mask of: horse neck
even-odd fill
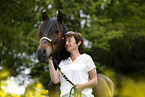
[[[56,61],[57,59],[58,65],[61,61],[62,60],[67,59],[70,55],[70,53],[66,50],[65,45],[66,44],[64,44],[60,52],[55,55]]]

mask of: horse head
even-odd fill
[[[39,61],[43,62],[47,62],[50,55],[51,56],[53,54],[61,56],[60,58],[59,56],[59,60],[60,62],[63,57],[64,59],[63,55],[66,51],[67,52],[64,45],[65,45],[65,35],[68,30],[67,29],[63,21],[63,15],[59,9],[58,12],[57,17],[51,18],[48,17],[46,13],[47,12],[43,12],[42,16],[43,22],[39,27],[37,31],[38,35],[38,36],[40,39],[40,43],[38,48],[36,52],[36,54],[38,58]]]

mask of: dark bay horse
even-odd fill
[[[37,32],[39,37],[40,37],[40,43],[36,53],[39,61],[43,62],[47,62],[49,57],[50,56],[55,55],[55,57],[58,63],[59,64],[61,60],[68,58],[70,55],[69,56],[69,52],[66,51],[65,46],[65,35],[68,31],[63,21],[63,15],[60,10],[58,10],[58,14],[56,18],[49,18],[46,13],[47,12],[43,12],[42,16],[43,22],[39,27]],[[104,75],[100,74],[98,74],[98,81],[97,85],[93,88],[93,93],[94,97],[113,97],[114,91],[114,85],[111,79]],[[53,83],[51,80],[48,85],[49,97],[60,97],[60,95],[59,84],[53,84]],[[55,64],[55,69],[57,69],[57,67]]]

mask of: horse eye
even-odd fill
[[[54,33],[58,34],[58,30]]]

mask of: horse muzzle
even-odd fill
[[[39,61],[40,62],[44,62],[44,63],[48,62],[48,59],[50,55],[49,51],[47,51],[47,50],[43,48],[44,49],[37,49],[36,54]]]

